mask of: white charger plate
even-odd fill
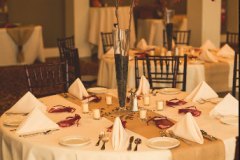
[[[65,137],[64,137],[59,140],[59,144],[66,146],[75,147],[80,147],[90,144],[91,142],[90,138],[78,136],[67,136]]]
[[[99,87],[95,87],[87,89],[88,92],[97,94],[106,93],[107,92],[107,88]]]
[[[238,125],[238,118],[240,117],[234,116],[225,116],[219,119],[222,123],[230,125]]]
[[[169,149],[174,148],[180,145],[180,141],[176,139],[168,137],[156,137],[154,138],[148,139],[147,143],[146,141],[147,146],[151,147],[149,148],[160,149]]]
[[[199,60],[190,60],[189,63],[192,64],[204,64],[206,62]]]
[[[25,116],[17,115],[13,115],[15,116],[10,116],[6,118],[3,122],[3,123],[5,126],[14,127],[18,127],[23,121],[26,117]]]
[[[159,92],[163,94],[167,94],[172,95],[173,94],[177,94],[181,92],[181,90],[177,88],[162,88],[164,89],[160,89]]]

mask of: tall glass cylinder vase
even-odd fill
[[[120,108],[125,109],[126,99],[127,86],[128,72],[128,64],[129,56],[128,51],[129,53],[130,35],[129,30],[127,30],[117,29],[113,31],[114,51],[115,63],[116,75],[117,85],[119,104]]]
[[[164,27],[166,27],[167,41],[167,47],[168,51],[171,51],[172,49],[173,33],[173,22],[174,10],[172,10],[166,9],[165,16],[165,22],[166,26]]]

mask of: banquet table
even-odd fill
[[[100,32],[112,32],[114,28],[113,29],[113,24],[117,22],[116,20],[115,13],[115,7],[90,7],[89,12],[89,25],[88,40],[91,44],[99,46],[98,47],[98,59],[99,57],[100,59],[103,54],[102,40],[101,39]],[[129,23],[129,7],[119,7],[118,11],[119,13],[119,27],[122,29],[128,29]],[[133,47],[136,39],[135,32],[134,22],[132,19],[131,26],[131,31],[130,36],[131,40],[130,43],[130,47]]]
[[[94,146],[98,140],[98,136],[101,131],[106,131],[106,129],[113,124],[112,121],[103,116],[100,120],[94,120],[91,112],[87,114],[83,114],[82,110],[81,101],[71,96],[67,97],[64,97],[60,95],[54,95],[42,98],[39,100],[49,107],[60,104],[62,105],[74,107],[76,109],[75,113],[46,113],[47,116],[55,122],[77,113],[81,115],[79,126],[74,125],[74,126],[63,128],[46,135],[38,135],[26,137],[20,137],[13,131],[14,127],[10,127],[3,124],[5,120],[11,116],[13,117],[17,115],[8,115],[4,114],[0,119],[0,135],[1,139],[0,146],[0,158],[3,160],[38,160],[42,159],[55,160],[84,160],[89,159],[106,160],[110,160],[114,159],[119,160],[145,160],[149,159],[154,160],[159,160],[159,156],[163,160],[172,160],[172,154],[169,149],[164,149],[160,150],[151,148],[146,146],[147,138],[128,129],[128,122],[126,127],[127,135],[137,137],[142,139],[142,143],[138,147],[138,152],[128,151],[125,148],[119,151],[114,151],[111,144],[111,138],[110,142],[106,143],[106,151],[101,151],[99,146]],[[155,96],[151,95],[151,104],[148,106],[143,106],[142,101],[139,99],[139,106],[143,107],[158,114],[160,114],[168,117],[175,121],[178,121],[185,116],[177,112],[178,108],[182,108],[191,105],[196,105],[198,109],[202,111],[202,113],[199,117],[195,117],[195,119],[200,128],[213,135],[222,141],[224,145],[225,155],[222,159],[231,160],[234,158],[235,146],[235,138],[238,134],[238,126],[222,124],[218,119],[209,116],[209,112],[215,105],[211,103],[197,104],[198,103],[189,102],[185,105],[174,108],[165,106],[163,111],[155,111],[155,101],[160,99],[164,100],[168,100],[172,98],[177,98],[181,99],[185,97],[186,93],[182,92],[176,95],[168,95],[159,93]],[[91,143],[87,145],[75,147],[71,146],[64,146],[59,144],[59,140],[66,136],[79,136],[91,138]],[[90,103],[90,109],[97,108],[107,109],[110,106],[104,105],[104,98],[105,94],[98,94],[103,98],[100,106],[98,103]],[[108,90],[107,94],[114,96],[117,95],[116,90]],[[144,126],[146,122],[139,119],[139,123]],[[182,152],[189,154],[189,150],[183,148]],[[214,142],[209,141],[209,145]],[[138,117],[138,112],[136,114]]]
[[[17,61],[17,56],[18,48],[17,46],[8,34],[6,28],[0,28],[0,66],[11,65],[27,64],[31,64],[37,59],[41,61],[42,62],[46,61],[45,60],[43,52],[43,46],[42,27],[40,26],[35,26],[33,32],[29,38],[23,46],[24,60],[23,62],[19,63]]]
[[[163,31],[165,28],[163,19],[138,19],[137,30],[137,37],[138,41],[143,38],[146,40],[149,45],[163,46]],[[176,28],[178,30],[187,30],[187,17],[185,16],[175,16],[176,19],[181,19],[181,21]],[[174,25],[176,25],[175,23]]]
[[[98,79],[97,84],[104,87],[109,88],[117,88],[116,76],[115,67],[115,59],[108,56],[103,56],[103,57],[100,61],[100,63],[98,75]],[[208,83],[205,76],[206,69],[204,65],[205,64],[202,64],[188,63],[187,68],[187,75],[186,90],[187,92],[191,92],[200,82],[205,81]],[[224,90],[223,90],[219,88],[215,88],[213,89],[217,92],[230,91],[232,86],[233,69],[233,65],[234,63],[233,59],[225,59],[221,58],[222,62],[212,63],[213,67],[212,75],[217,74],[218,74],[219,69],[217,65],[223,62],[227,64],[228,64],[229,68],[228,77],[228,87],[224,88]],[[129,61],[128,72],[128,77],[127,84],[129,88],[135,88],[135,68],[134,59],[133,59]],[[218,79],[219,83],[226,83],[226,81],[221,79]],[[210,63],[205,63],[208,64]]]

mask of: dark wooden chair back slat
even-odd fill
[[[187,64],[187,55],[181,56],[151,56],[147,55],[146,57],[147,61],[147,65],[148,77],[151,89],[157,89],[169,87],[175,88],[178,87],[178,83],[182,85],[181,90],[185,91],[186,89],[186,84]],[[182,66],[181,70],[180,68],[181,64]]]
[[[113,48],[113,39],[112,32],[101,32],[101,36],[103,49],[104,53],[106,53],[112,46]]]
[[[183,30],[185,31],[181,30],[174,30],[173,33],[173,38],[176,45],[188,45],[190,44],[191,30],[185,30],[187,31]],[[168,47],[166,46],[167,44],[167,39],[166,32],[167,31],[163,30],[163,46]]]
[[[57,40],[57,44],[59,51],[60,55],[60,59],[63,60],[65,59],[64,54],[64,48],[74,48],[75,46],[74,36],[69,36],[71,37],[58,38]]]
[[[141,57],[135,56],[135,64],[134,62],[135,66],[135,87],[137,88],[139,84],[139,81],[142,75],[143,75],[147,78],[148,78],[147,73],[148,75],[147,70],[147,66],[146,57]]]
[[[33,93],[36,97],[41,97],[50,95],[60,93],[66,92],[69,86],[68,68],[68,64],[65,62],[60,62],[56,63],[46,63],[40,64],[26,65],[25,68],[26,77],[27,77],[29,91]]]
[[[233,76],[233,80],[232,91],[232,95],[238,98],[237,93],[238,90],[239,92],[239,54],[237,53],[235,53],[234,61]],[[239,93],[238,94],[239,96]]]
[[[236,53],[239,53],[239,33],[233,32],[231,32],[227,31],[226,36],[226,43],[235,50]]]

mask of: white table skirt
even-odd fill
[[[31,64],[37,59],[38,59],[42,62],[46,61],[45,60],[43,52],[43,46],[42,27],[40,26],[36,26],[32,34],[28,40],[23,46],[24,60],[25,61],[20,64]],[[0,66],[11,65],[18,65],[21,63],[17,63],[17,56],[18,48],[17,46],[8,34],[5,28],[1,28],[0,31]]]
[[[99,145],[97,148],[95,145],[98,139],[98,134],[113,123],[103,117],[99,120],[93,120],[92,115],[90,114],[82,114],[82,107],[72,103],[60,96],[55,95],[43,98],[40,100],[49,107],[60,104],[67,106],[71,106],[76,108],[75,113],[63,113],[55,114],[46,113],[49,118],[56,122],[76,113],[80,114],[82,118],[81,118],[79,126],[75,126],[63,128],[48,135],[40,135],[24,138],[19,138],[13,131],[9,131],[13,128],[4,126],[3,122],[7,115],[3,115],[0,119],[0,135],[1,139],[0,146],[0,158],[3,160],[66,160],[84,160],[88,159],[95,160],[137,160],[135,159],[144,160],[159,160],[159,156],[163,160],[171,160],[172,158],[170,150],[157,150],[149,148],[145,145],[147,139],[127,129],[128,134],[142,139],[142,143],[138,148],[138,152],[130,152],[125,150],[128,144],[127,144],[123,151],[113,151],[111,141],[106,144],[106,151],[101,151]],[[238,126],[226,125],[219,122],[219,120],[212,118],[208,115],[209,111],[214,107],[211,103],[204,103],[206,104],[197,105],[198,109],[202,111],[202,115],[195,118],[200,128],[220,139],[223,140],[225,147],[225,160],[232,160],[234,156],[235,146],[235,138],[238,134]],[[84,147],[66,147],[59,144],[59,139],[66,136],[70,136],[71,135],[76,135],[91,138],[91,144]],[[157,113],[164,115],[166,115],[172,119],[177,121],[184,117],[176,112],[177,108],[165,107],[163,111]],[[177,95],[160,95],[151,97],[151,105],[147,109],[155,109],[155,101],[161,99],[168,99],[175,98]],[[182,93],[177,96],[180,99],[185,97],[186,93]],[[192,105],[190,101],[187,105],[177,107],[180,108]],[[116,96],[116,89],[114,92],[110,90],[109,93],[115,93]],[[140,100],[138,105],[142,106],[142,102]]]
[[[163,44],[163,31],[165,28],[164,23],[162,19],[138,19],[137,30],[138,30],[137,35],[137,37],[138,41],[143,38],[147,41],[148,45],[162,46]],[[179,27],[178,30],[187,30],[187,19],[185,16],[182,21],[182,23]]]
[[[104,87],[109,88],[117,88],[116,75],[115,66],[115,62],[113,58],[103,57],[100,62],[99,70],[98,75],[98,79],[97,84]],[[188,64],[187,67],[187,77],[186,90],[187,92],[191,92],[198,84],[204,80],[205,80],[205,72],[204,65],[202,64]],[[128,76],[127,86],[130,88],[135,88],[135,69],[134,60],[130,60],[132,61],[129,61]],[[226,61],[230,66],[228,78],[229,77],[228,83],[229,89],[227,91],[231,90],[232,85],[233,69],[233,60],[228,60]]]
[[[100,32],[112,32],[114,28],[113,29],[113,24],[117,22],[115,16],[115,7],[90,7],[89,14],[89,27],[88,40],[90,43],[98,46],[98,56],[100,59],[103,54],[102,40],[101,39]],[[120,28],[123,29],[128,29],[129,23],[129,16],[130,18],[129,11],[129,7],[119,7],[119,18]],[[131,37],[130,46],[130,47],[134,47],[134,44],[136,40],[134,22],[132,18],[131,26],[130,39]]]

